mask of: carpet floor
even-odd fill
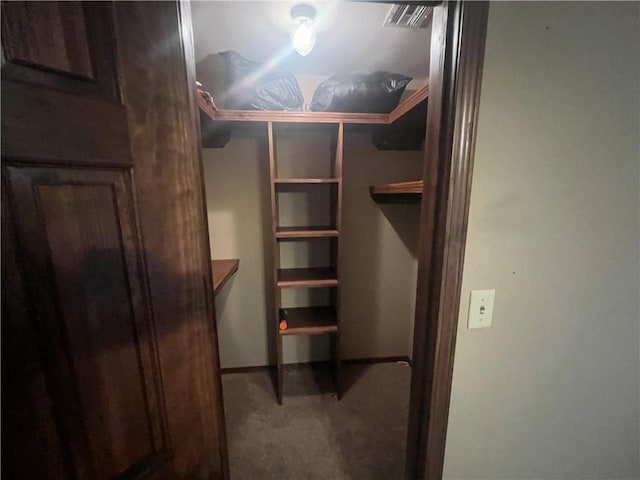
[[[403,478],[411,369],[405,362],[394,363],[345,365],[342,370],[345,390],[342,400],[338,401],[333,390],[331,371],[325,366],[298,366],[285,369],[284,398],[282,407],[277,404],[270,372],[230,373],[222,376],[231,480],[257,480],[266,479],[289,480],[378,480],[399,480]]]

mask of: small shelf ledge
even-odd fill
[[[278,227],[275,236],[276,238],[281,240],[292,239],[319,238],[323,238],[338,237],[339,233],[337,229],[327,226],[310,226],[306,227]]]
[[[239,268],[239,259],[221,259],[219,260],[211,260],[213,274],[214,292],[214,296],[216,295],[228,280]]]
[[[402,182],[373,186],[370,187],[370,194],[373,200],[382,204],[396,203],[405,204],[411,204],[420,203],[423,189],[423,180]]]
[[[277,287],[302,287],[313,288],[338,286],[338,281],[335,268],[320,267],[322,268],[304,268],[278,269],[278,274]]]
[[[339,179],[335,178],[278,178],[274,179],[274,184],[334,184],[339,182]]]
[[[322,306],[318,307],[288,308],[284,309],[287,317],[282,320],[286,320],[288,327],[284,330],[279,330],[280,335],[285,335],[308,334],[308,335],[319,334],[334,333],[338,331],[336,311],[333,307]]]

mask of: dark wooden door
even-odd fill
[[[174,3],[2,2],[2,474],[4,478],[222,478],[225,474],[224,432],[210,266],[192,80],[188,5]]]

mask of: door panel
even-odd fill
[[[224,478],[224,430],[211,277],[193,89],[185,62],[186,42],[180,27],[185,6],[170,2],[9,3],[2,7],[3,64],[2,69],[2,279],[4,290],[2,298],[2,473],[4,478]]]
[[[28,320],[36,316],[30,313],[24,284],[20,275],[14,228],[11,220],[6,188],[3,184],[2,193],[2,314],[1,318],[2,360],[2,476],[7,478],[50,479],[56,480],[68,477],[60,440],[52,412],[52,403],[47,391],[46,378],[37,343],[34,325]]]
[[[119,97],[115,64],[115,49],[112,4],[108,2],[60,2],[38,1],[30,2],[2,1],[2,32],[3,60],[2,73],[3,77],[70,92],[77,95],[93,96],[117,103]]]
[[[166,455],[165,421],[156,358],[156,350],[141,267],[143,263],[137,235],[128,171],[51,168],[8,167],[10,203],[15,206],[18,241],[23,247],[24,256],[31,259],[27,266],[29,277],[37,280],[33,287],[40,300],[36,306],[39,328],[46,342],[44,358],[57,391],[56,405],[80,474],[92,473],[91,478],[110,478],[127,470],[152,454],[159,454],[158,462]]]
[[[3,29],[2,33],[7,59],[14,62],[20,62],[92,79],[93,73],[89,52],[87,32],[81,2],[60,3],[38,2],[21,3],[3,2]]]
[[[123,106],[42,88],[12,81],[2,81],[2,152],[4,156],[40,164],[45,163],[65,163],[101,165],[117,165],[132,166],[126,110]]]

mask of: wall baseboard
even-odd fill
[[[371,364],[384,363],[407,362],[410,367],[412,363],[410,358],[406,356],[392,356],[390,357],[367,358],[351,359],[344,359],[341,363],[345,365]],[[264,371],[275,367],[275,364],[271,365],[252,366],[242,367],[237,367],[221,368],[221,374],[248,373]],[[296,363],[290,363],[283,365],[288,368],[317,367],[331,366],[331,361],[325,361],[304,362]]]

